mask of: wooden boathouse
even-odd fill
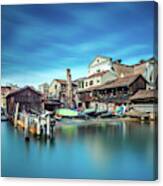
[[[138,74],[136,75],[132,75],[119,78],[116,79],[111,82],[107,83],[101,87],[95,90],[94,96],[95,94],[98,100],[103,102],[107,102],[120,103],[129,102],[129,97],[139,90],[146,89],[146,86],[147,82],[143,77],[142,75]]]
[[[130,97],[131,104],[134,109],[141,112],[145,112],[152,113],[157,112],[157,108],[158,96],[158,91],[156,90],[141,90],[137,91],[134,95]]]
[[[13,116],[14,112],[15,114],[16,104],[19,103],[19,112],[21,112],[25,111],[30,113],[33,109],[34,110],[38,112],[41,112],[43,109],[43,102],[42,95],[41,93],[37,91],[33,88],[29,86],[26,86],[26,87],[19,89],[8,94],[6,98],[7,102],[7,113],[9,116]]]

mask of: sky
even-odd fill
[[[153,57],[154,37],[154,2],[125,3],[105,3],[83,4],[56,4],[34,5],[3,5],[1,9],[2,25],[1,37],[2,47],[1,62],[2,84],[7,84],[12,83],[21,86],[29,85],[36,86],[45,82],[50,83],[53,79],[57,78],[66,79],[66,68],[70,68],[72,73],[72,78],[75,79],[81,77],[87,76],[89,63],[98,55],[111,57],[113,60],[122,59],[122,63],[129,64],[129,65],[137,63],[142,59],[146,59]]]

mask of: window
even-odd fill
[[[82,81],[82,86],[80,87],[84,88],[84,81]]]
[[[55,85],[55,89],[57,89],[57,85]]]
[[[88,82],[86,82],[85,84],[86,88],[88,86]]]
[[[79,82],[79,88],[81,88],[81,82]]]
[[[111,70],[114,71],[114,67],[112,65]]]
[[[97,80],[97,83],[101,82],[99,81],[101,80]]]
[[[150,76],[150,82],[152,82],[153,78],[152,77],[152,73]]]
[[[93,85],[93,80],[91,80],[89,84],[89,85]]]
[[[100,71],[100,69],[99,69],[95,72],[99,73]]]

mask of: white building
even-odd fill
[[[97,73],[109,70],[110,71],[112,67],[112,58],[100,56],[98,56],[90,63],[89,67],[88,76],[90,76]]]
[[[98,56],[90,63],[88,73],[88,77],[82,78],[78,80],[78,90],[80,91],[99,86],[109,81],[109,80],[111,81],[115,79],[116,79],[117,75],[113,70],[112,66],[112,59],[108,57],[104,57]]]

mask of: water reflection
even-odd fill
[[[79,126],[69,125],[56,129],[54,138],[47,139],[43,136],[38,139],[30,136],[30,142],[25,142],[23,132],[20,130],[15,130],[15,128],[8,123],[4,122],[2,124],[2,176],[45,177],[74,178],[114,179],[136,179],[151,180],[154,176],[154,168],[155,164],[154,160],[156,153],[154,153],[156,149],[154,144],[156,135],[155,129],[155,125],[150,123],[132,123],[120,122],[108,123],[106,120],[105,122],[93,124],[89,126]],[[12,159],[10,155],[12,152]]]

